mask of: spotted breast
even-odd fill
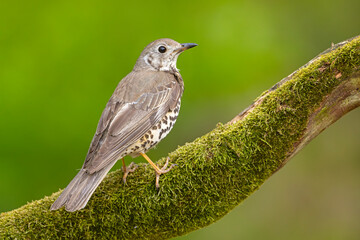
[[[143,136],[135,143],[126,149],[123,155],[125,156],[128,155],[135,157],[139,156],[140,153],[144,153],[159,143],[162,139],[166,137],[173,127],[177,119],[182,101],[178,101],[177,105],[173,110],[169,110],[165,116],[163,117],[161,121],[156,124]]]

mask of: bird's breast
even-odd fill
[[[173,127],[177,119],[180,109],[181,101],[179,101],[174,109],[168,111],[162,119],[156,124],[143,136],[135,143],[130,146],[124,153],[124,156],[129,155],[133,157],[137,157],[140,153],[144,153],[146,152],[159,143],[162,139],[166,137]]]

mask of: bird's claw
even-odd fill
[[[128,167],[122,167],[122,169],[124,173],[123,178],[122,176],[124,184],[126,184],[126,179],[129,173],[134,172],[138,167],[138,165],[133,162],[132,161]]]
[[[175,166],[177,166],[176,164],[172,164],[169,168],[167,168],[169,163],[170,158],[168,156],[166,160],[166,161],[163,167],[161,168],[157,171],[156,172],[156,188],[159,189],[160,187],[159,183],[160,175],[163,174],[167,173],[168,172]]]

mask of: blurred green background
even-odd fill
[[[219,122],[225,123],[249,105],[257,96],[332,44],[360,34],[360,0],[328,1],[309,0],[297,1],[187,1],[12,1],[2,0],[0,5],[0,212],[8,211],[65,187],[81,167],[102,111],[117,84],[132,68],[141,51],[150,42],[161,37],[169,37],[181,42],[196,42],[199,46],[183,54],[178,61],[185,84],[181,113],[173,131],[148,155],[155,160],[178,147],[211,130]],[[282,169],[265,183],[261,189],[217,223],[177,239],[360,239],[360,147],[359,110],[355,110],[336,123],[314,140]]]

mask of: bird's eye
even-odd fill
[[[158,49],[159,52],[161,53],[165,53],[167,49],[166,48],[165,46],[160,46]]]

